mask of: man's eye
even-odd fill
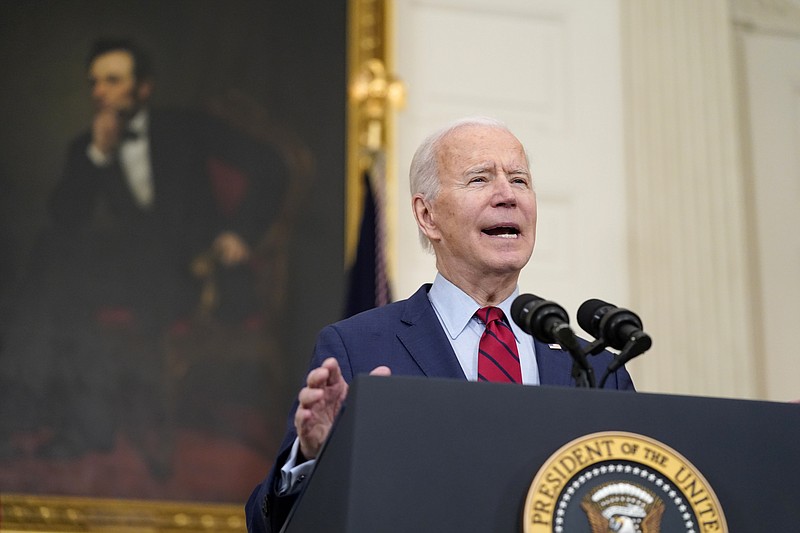
[[[481,183],[486,181],[486,177],[484,176],[475,176],[471,178],[469,182],[472,183]]]

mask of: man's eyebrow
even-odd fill
[[[495,167],[492,163],[482,163],[480,164],[468,169],[465,173],[465,175],[471,175],[480,174],[488,172],[493,172]]]
[[[523,167],[517,167],[507,170],[508,174],[521,174],[530,175],[530,171],[527,168]]]

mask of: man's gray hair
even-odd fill
[[[513,134],[505,123],[494,118],[481,116],[474,116],[459,119],[445,126],[426,137],[415,152],[410,165],[409,178],[411,196],[418,194],[422,195],[427,201],[432,202],[436,199],[440,189],[440,184],[438,162],[438,153],[443,140],[460,128],[474,126],[483,126],[503,130]],[[424,249],[433,252],[433,246],[420,228],[419,233],[420,241]]]

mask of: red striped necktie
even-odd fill
[[[505,320],[505,316],[502,310],[496,307],[485,307],[478,310],[475,314],[486,326],[478,347],[478,381],[517,383],[522,383],[520,362],[514,334]]]

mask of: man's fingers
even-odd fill
[[[307,377],[307,386],[313,388],[319,388],[323,387],[327,383],[330,374],[330,370],[323,366],[321,366],[310,371]]]
[[[295,413],[295,427],[298,429],[302,427],[306,421],[310,418],[312,414],[310,410],[300,407],[299,406]]]
[[[379,366],[375,368],[369,373],[369,375],[374,376],[391,376],[391,370],[389,367],[385,366]]]
[[[331,357],[323,361],[323,363],[318,367],[309,372],[307,379],[307,385],[310,387],[322,387],[334,384],[343,380],[338,362],[335,358]]]
[[[324,395],[324,391],[318,388],[304,387],[298,395],[298,401],[301,407],[306,409],[322,399]]]
[[[326,359],[321,366],[310,371],[306,379],[307,385],[298,393],[298,407],[295,413],[294,422],[300,442],[301,453],[307,458],[314,458],[327,437],[334,419],[347,393],[348,388],[337,360],[331,357]],[[381,369],[375,369],[382,375],[388,375],[388,367]]]
[[[300,429],[309,427],[313,428],[316,424],[309,424],[314,418],[314,411],[307,408],[299,407],[295,413],[295,425],[298,430],[298,434]]]
[[[322,364],[320,368],[324,368],[328,370],[329,374],[328,373],[326,384],[331,385],[335,384],[343,380],[341,369],[337,360],[332,357],[328,357]]]

